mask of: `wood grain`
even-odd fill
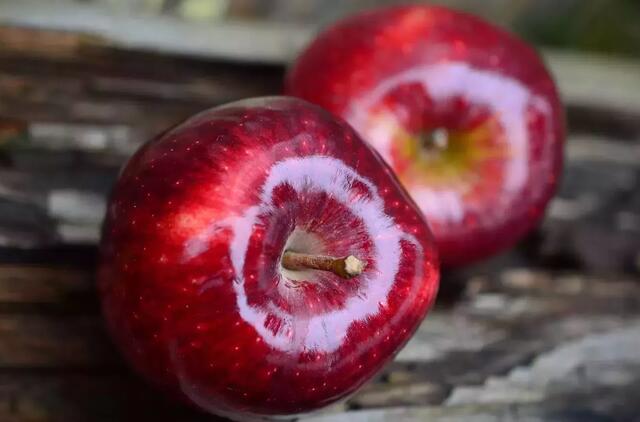
[[[163,17],[114,17],[118,31],[111,29],[90,3],[76,4],[71,14],[66,0],[53,3],[48,14],[36,11],[35,1],[0,2],[0,421],[212,420],[202,414],[165,399],[130,371],[104,332],[94,281],[97,241],[107,196],[122,164],[142,142],[199,110],[243,97],[278,94],[286,62],[314,32],[314,28],[257,27],[248,23],[189,28]],[[570,134],[564,180],[541,228],[517,248],[490,261],[444,275],[438,305],[411,340],[377,378],[345,402],[311,417],[309,421],[526,420],[634,420],[640,391],[640,363],[637,355],[640,318],[640,99],[640,64],[626,60],[544,51],[568,105]],[[148,38],[136,27],[140,19],[157,30]]]
[[[85,37],[94,40],[93,45],[103,44],[126,50],[149,51],[161,52],[167,55],[181,55],[207,59],[233,61],[244,63],[264,63],[278,65],[289,63],[317,32],[318,28],[306,25],[276,24],[259,24],[243,22],[219,22],[215,25],[204,25],[191,24],[166,16],[131,16],[127,14],[111,14],[93,4],[80,4],[67,1],[59,1],[44,14],[37,1],[25,0],[19,2],[7,2],[0,5],[0,22],[17,26],[39,27],[42,31],[71,30],[83,35],[69,41],[69,35],[63,35],[60,44],[67,48],[76,48]],[[560,51],[544,51],[544,56],[559,85],[563,97],[570,104],[586,104],[599,109],[607,109],[622,112],[633,110],[636,116],[640,111],[640,98],[636,94],[640,88],[640,65],[632,60],[601,56],[586,56]],[[50,44],[49,38],[41,37]]]

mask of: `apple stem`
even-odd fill
[[[285,251],[281,260],[281,264],[285,269],[292,270],[298,270],[313,269],[332,272],[342,278],[349,279],[361,274],[364,270],[365,266],[364,262],[352,255],[340,258],[328,256],[301,253],[290,251]]]

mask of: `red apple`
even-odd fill
[[[563,112],[554,83],[537,54],[527,45],[506,32],[467,14],[433,6],[402,6],[371,11],[343,20],[319,35],[300,56],[290,69],[286,82],[286,92],[313,102],[344,118],[377,149],[395,171],[427,218],[436,239],[443,265],[456,266],[489,256],[512,245],[539,222],[546,206],[556,188],[561,171],[564,136]]]
[[[347,124],[316,106],[294,98],[274,97],[241,101],[206,111],[146,144],[128,163],[112,194],[104,228],[99,283],[107,325],[116,342],[135,369],[164,390],[208,412],[241,419],[296,414],[322,407],[350,394],[376,373],[406,342],[431,306],[438,282],[438,264],[431,235],[421,213],[374,150],[364,143]]]

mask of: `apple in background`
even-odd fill
[[[269,97],[242,101],[205,111],[143,146],[127,164],[112,194],[104,227],[98,280],[107,326],[132,367],[160,388],[206,411],[243,420],[308,412],[347,396],[373,376],[408,340],[434,301],[439,273],[434,243],[424,218],[385,163],[346,123],[314,105],[295,98]]]
[[[544,65],[532,48],[508,33],[470,15],[440,7],[416,5],[386,8],[363,13],[341,21],[320,34],[301,54],[287,73],[286,93],[311,101],[344,118],[369,142],[376,148],[391,166],[427,218],[437,242],[443,266],[452,267],[486,257],[511,246],[538,223],[556,188],[561,171],[564,137],[564,115],[554,83]]]

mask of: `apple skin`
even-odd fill
[[[112,192],[103,233],[98,283],[108,330],[128,361],[138,372],[166,392],[208,412],[242,420],[297,414],[325,406],[350,394],[370,378],[406,343],[433,303],[440,272],[434,242],[424,218],[381,158],[344,122],[316,106],[295,98],[268,97],[241,101],[205,111],[144,145],[129,161]],[[361,276],[344,280],[330,272],[298,271],[289,278],[279,262],[285,248],[302,252],[341,256],[353,254],[368,264]]]
[[[488,257],[513,245],[540,222],[548,202],[555,192],[561,172],[565,133],[563,109],[553,80],[535,51],[514,36],[473,16],[441,7],[415,5],[385,8],[363,13],[343,20],[321,33],[301,54],[290,68],[285,81],[285,92],[317,104],[348,121],[362,137],[373,145],[390,165],[425,215],[435,237],[443,267],[455,267]],[[448,146],[438,155],[426,153],[418,147],[425,134],[435,134],[439,132],[447,135]]]

